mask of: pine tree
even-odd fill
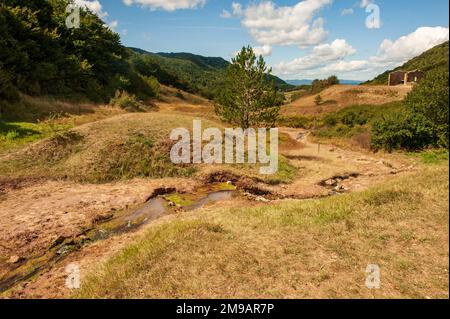
[[[241,51],[236,57],[232,59],[232,64],[228,67],[224,86],[217,99],[215,107],[216,113],[226,121],[240,126],[241,128],[246,129],[252,126],[273,126],[277,119],[282,101],[282,97],[278,92],[273,82],[267,80],[272,70],[266,66],[266,63],[261,55],[258,59],[251,47],[243,47]]]

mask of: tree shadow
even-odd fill
[[[5,122],[0,120],[0,135],[6,135],[11,132],[14,132],[15,136],[15,138],[19,138],[32,135],[38,135],[42,133],[38,131],[33,129],[21,127],[21,126],[14,124]]]

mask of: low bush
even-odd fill
[[[449,92],[448,75],[448,71],[430,72],[423,81],[412,90],[405,100],[406,112],[383,118],[376,122],[373,127],[372,134],[372,146],[376,149],[385,149],[389,151],[396,149],[416,150],[423,149],[427,147],[441,147],[448,148],[449,144],[449,119],[448,115],[449,109]]]
[[[132,112],[136,112],[143,111],[144,109],[144,105],[139,101],[135,95],[130,94],[125,91],[117,91],[115,95],[115,97],[110,100],[110,105],[119,107],[127,111]]]
[[[376,150],[383,149],[390,151],[396,149],[415,150],[422,149],[435,143],[436,138],[432,128],[433,124],[430,120],[419,114],[405,113],[407,114],[396,114],[383,119],[374,123],[372,130],[372,147]]]

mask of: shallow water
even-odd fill
[[[169,206],[169,201],[162,196],[158,196],[146,202],[143,206],[129,214],[117,217],[98,226],[87,233],[87,238],[85,243],[90,243],[110,237],[115,235],[132,231],[146,224],[164,216],[177,212]],[[83,244],[75,244],[69,240],[69,242],[64,242],[44,254],[49,256],[41,260],[30,270],[27,266],[28,263],[33,263],[33,259],[27,260],[12,274],[3,278],[0,281],[0,292],[6,291],[20,282],[25,281],[31,278],[68,255],[72,252],[82,248]],[[201,199],[194,200],[189,206],[178,207],[185,211],[192,211],[200,208],[210,203],[232,199],[238,193],[234,190],[222,190],[210,192],[200,191],[196,194],[189,194]]]
[[[232,199],[236,194],[236,191],[233,191],[225,190],[223,191],[219,191],[210,193],[206,196],[202,198],[195,203],[187,207],[185,207],[185,210],[190,211],[198,209],[210,203],[216,202],[219,201],[223,201]]]

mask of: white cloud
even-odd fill
[[[352,8],[346,8],[348,9],[343,9],[341,12],[341,16],[352,15],[354,13],[354,9]]]
[[[354,60],[352,61],[340,61],[332,63],[324,67],[320,70],[320,72],[325,74],[346,73],[356,71],[365,70],[369,66],[369,62],[364,60]]]
[[[153,10],[162,9],[168,11],[174,11],[178,9],[194,9],[203,6],[206,2],[206,0],[123,0],[124,4],[130,6],[134,4],[140,5],[143,7],[148,7]]]
[[[290,75],[304,78],[309,76],[310,77],[322,78],[334,74],[354,79],[367,80],[385,71],[399,66],[411,59],[436,46],[444,42],[449,40],[449,28],[443,27],[422,27],[409,34],[401,37],[394,41],[386,39],[380,44],[377,54],[374,55],[365,60],[352,60],[348,61],[344,59],[356,51],[343,40],[337,40],[330,44],[317,46],[312,50],[310,54],[287,63],[281,63],[274,67],[275,72],[281,75]]]
[[[372,0],[361,0],[360,2],[360,6],[361,8],[365,8],[369,5],[375,2]]]
[[[237,16],[241,16],[243,13],[242,5],[239,3],[233,2],[232,5],[232,10],[233,14]]]
[[[449,28],[441,27],[421,27],[415,31],[394,41],[386,39],[380,45],[377,55],[371,58],[371,61],[380,65],[387,66],[393,66],[402,64],[437,45],[449,40]]]
[[[289,62],[283,62],[275,66],[274,70],[279,73],[286,75],[295,75],[301,73],[302,71],[313,70],[341,60],[356,53],[356,50],[343,39],[338,39],[329,44],[325,44],[319,45],[313,48],[310,53],[302,57],[293,60]]]
[[[255,47],[253,48],[254,52],[257,56],[268,56],[272,55],[272,47],[268,45],[263,45],[265,46]]]
[[[324,27],[324,19],[315,17],[321,9],[327,5],[331,4],[333,0],[304,0],[293,6],[285,6],[279,7],[274,3],[270,1],[265,1],[255,4],[251,4],[245,9],[238,3],[233,3],[232,7],[234,15],[242,17],[242,25],[247,28],[254,39],[259,43],[265,45],[296,45],[300,47],[305,47],[320,44],[327,38],[327,33]]]
[[[114,21],[111,21],[108,25],[111,30],[116,31],[114,30],[118,27],[119,23],[117,20],[112,20]]]
[[[102,4],[97,0],[74,0],[74,4],[82,8],[87,8],[91,11],[96,14],[101,18],[103,19],[107,17],[108,13],[104,11],[103,10]]]
[[[223,10],[220,16],[222,18],[226,18],[224,19],[231,18],[232,16],[232,15],[229,11],[225,10]]]

